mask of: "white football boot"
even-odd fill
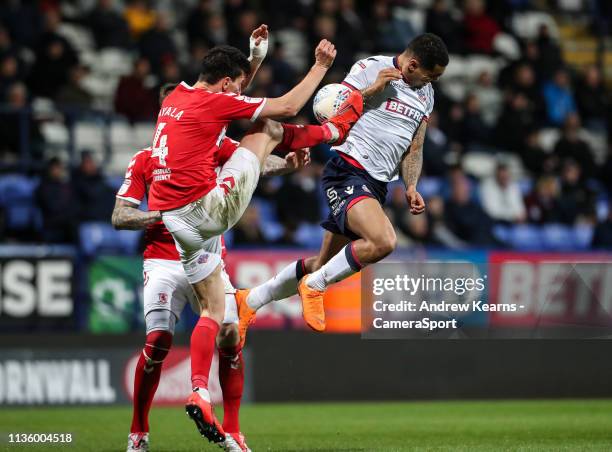
[[[127,452],[149,452],[149,433],[130,433],[128,436],[128,441]]]
[[[218,444],[227,452],[252,452],[250,448],[247,446],[245,438],[242,433],[229,433],[225,432],[226,437],[225,442]]]

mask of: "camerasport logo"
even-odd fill
[[[155,404],[170,405],[179,405],[184,404],[192,391],[191,380],[190,351],[188,347],[179,346],[171,349],[168,355],[164,360],[160,382],[154,398]],[[129,399],[133,401],[134,393],[134,377],[137,365],[141,352],[133,355],[127,362],[124,369],[124,388]],[[222,401],[222,396],[220,386],[218,380],[218,360],[216,352],[209,377],[209,390],[213,403],[217,404]]]

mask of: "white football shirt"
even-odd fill
[[[333,149],[348,155],[360,163],[371,176],[380,181],[388,182],[398,178],[402,157],[408,149],[415,133],[421,122],[431,114],[434,104],[434,93],[431,84],[415,90],[401,79],[388,84],[384,90],[366,101],[363,115],[351,129],[345,142]],[[362,90],[374,83],[379,72],[386,68],[397,67],[396,57],[382,56],[374,56],[357,61],[353,66],[343,83],[355,89]]]

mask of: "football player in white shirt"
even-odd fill
[[[314,331],[324,331],[325,325],[323,295],[328,285],[342,280],[361,270],[364,266],[380,261],[395,249],[396,237],[393,226],[383,211],[388,182],[401,177],[406,187],[406,196],[412,215],[424,213],[425,204],[416,187],[422,166],[422,150],[427,124],[427,117],[432,113],[434,101],[431,83],[442,75],[449,61],[447,48],[438,36],[429,33],[417,36],[399,56],[375,56],[363,59],[355,63],[343,83],[353,89],[361,91],[365,100],[364,113],[349,133],[345,143],[333,148],[338,153],[327,164],[323,172],[322,181],[330,209],[329,217],[321,224],[326,230],[319,255],[292,263],[272,279],[250,291],[247,297],[247,305],[254,311],[273,300],[280,300],[299,292],[302,299],[304,320]]]

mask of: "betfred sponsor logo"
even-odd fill
[[[32,405],[37,404],[100,404],[115,403],[117,394],[111,384],[111,366],[109,361],[104,359],[88,359],[70,360],[66,359],[46,360],[9,359],[0,362],[0,404]]]
[[[160,382],[154,398],[155,404],[168,405],[179,405],[184,404],[192,391],[191,382],[191,376],[190,353],[188,347],[173,347],[164,361]],[[134,377],[137,365],[141,352],[138,352],[131,357],[125,365],[124,374],[124,385],[126,393],[129,399],[133,401],[134,395]],[[215,352],[215,356],[209,378],[209,390],[213,403],[217,404],[222,401],[222,396],[220,386],[218,380],[218,360]]]
[[[423,114],[419,111],[411,107],[407,104],[395,98],[388,98],[385,109],[391,112],[397,113],[408,118],[413,119],[418,122],[422,121]]]
[[[563,325],[584,326],[612,326],[612,255],[557,254],[553,255],[534,253],[492,253],[490,259],[490,302],[499,304],[514,303],[520,308],[515,312],[491,312],[491,325],[498,326],[559,326]]]

